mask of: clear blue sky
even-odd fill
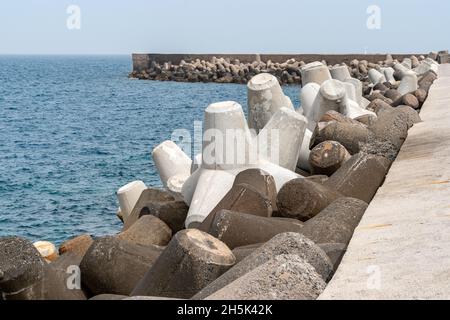
[[[450,0],[308,0],[127,0],[70,0],[0,0],[0,54],[128,54],[132,52],[199,53],[341,53],[427,52],[433,50],[450,48]],[[78,5],[81,10],[81,30],[69,30],[65,24],[69,15],[65,12],[70,4]],[[381,29],[370,30],[365,26],[369,16],[366,12],[369,5],[378,5],[381,10]]]

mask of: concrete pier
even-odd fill
[[[342,262],[332,280],[319,299],[450,299],[450,162],[449,158],[450,150],[450,65],[439,65],[439,76],[430,89],[429,95],[420,114],[423,122],[416,124],[410,129],[409,134],[390,170],[383,185],[378,191],[355,231]]]

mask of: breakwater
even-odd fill
[[[345,64],[349,66],[352,77],[362,80],[367,76],[367,70],[382,65],[386,58],[386,54],[290,54],[168,54],[132,54],[133,69],[129,77],[148,80],[191,82],[243,83],[247,83],[253,76],[259,73],[269,73],[277,77],[281,84],[301,84],[301,74],[300,70],[304,65],[314,61],[320,61],[330,66],[338,64]],[[427,54],[391,54],[391,58],[401,61],[410,57],[424,58]],[[445,51],[432,54],[438,62],[448,62],[448,55]]]
[[[401,149],[409,130],[422,121],[419,113],[439,72],[438,54],[425,57],[410,57],[399,61],[389,55],[372,69],[367,61],[367,75],[363,80],[351,76],[351,67],[344,64],[329,66],[317,60],[300,67],[303,88],[300,93],[302,108],[297,108],[285,94],[276,76],[263,72],[254,75],[247,83],[247,119],[240,104],[233,101],[213,101],[204,111],[203,135],[200,140],[202,151],[192,159],[172,140],[163,141],[153,148],[152,155],[164,189],[145,185],[142,181],[132,181],[117,190],[119,205],[117,215],[124,224],[119,234],[94,239],[89,235],[81,235],[62,244],[59,249],[47,242],[32,243],[19,237],[0,237],[0,291],[3,299],[126,299],[130,297],[198,299],[315,299],[324,291],[340,264],[356,228]],[[67,288],[67,268],[79,271],[80,287]]]

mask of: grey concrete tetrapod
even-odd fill
[[[267,123],[270,119],[280,108],[284,107],[294,109],[290,100],[287,96],[285,96],[279,83],[276,77],[267,73],[261,73],[251,78],[247,85],[248,101],[248,122],[249,128],[253,129],[258,133]]]
[[[387,67],[389,68],[383,68],[383,73],[387,81],[391,83],[391,84],[395,84],[396,81],[394,77],[395,70],[391,67]]]
[[[306,118],[293,110],[284,107],[277,111],[263,129],[259,133],[257,138],[259,155],[273,163],[290,170],[295,171],[307,123]]]
[[[301,68],[302,84],[304,86],[309,83],[313,82],[318,84],[320,85],[326,81],[332,79],[331,74],[327,66],[320,62],[319,63],[318,61],[307,64]]]
[[[179,232],[174,236],[168,245],[142,279],[137,285],[131,294],[134,296],[160,296],[180,298],[190,298],[195,294],[224,273],[235,264],[235,258],[232,252],[224,243],[208,234],[196,229],[187,229]]]
[[[362,102],[363,96],[363,87],[362,83],[359,79],[353,78],[348,78],[343,82],[348,83],[349,83],[353,85],[355,90],[355,99],[354,99],[360,106],[360,107],[365,109],[365,107],[363,101]]]

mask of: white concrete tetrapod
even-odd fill
[[[158,170],[161,181],[166,188],[168,179],[175,175],[182,174],[189,175],[191,167],[192,161],[183,151],[179,146],[172,141],[166,140],[154,148],[152,152],[152,157],[156,166]]]
[[[281,189],[284,184],[294,179],[301,178],[302,176],[290,170],[277,165],[265,160],[261,159],[256,167],[265,171],[271,175],[274,179],[276,187],[277,193]]]
[[[349,99],[350,99],[356,102],[357,100],[356,90],[353,84],[348,82],[342,82],[344,86],[346,93],[346,98]]]
[[[293,108],[291,100],[285,96],[279,83],[276,77],[267,73],[261,73],[251,78],[247,85],[248,101],[248,123],[249,127],[257,132],[263,128],[270,119],[274,113],[278,111],[282,107]]]
[[[308,119],[308,129],[312,131],[314,130],[317,123],[324,114],[328,111],[332,110],[336,111],[340,111],[345,99],[346,93],[345,87],[343,83],[338,80],[333,79],[326,81],[322,84],[318,94],[314,102],[313,108],[313,112],[312,117]]]
[[[330,72],[333,79],[339,80],[344,82],[347,79],[351,78],[351,75],[347,66],[345,65],[340,65],[332,68],[331,68]]]
[[[233,185],[235,177],[234,174],[224,170],[214,170],[203,168],[199,168],[198,173],[194,173],[196,181],[195,188],[189,205],[190,205],[187,217],[185,223],[186,228],[194,228],[201,224],[203,221],[229,191]]]
[[[187,180],[182,188],[182,194],[185,201],[190,207],[185,224],[187,228],[199,225],[232,187],[236,171],[248,167],[252,159],[253,147],[254,141],[247,124],[241,105],[232,101],[227,101],[210,104],[206,109],[204,115],[204,124],[201,165]]]
[[[314,102],[320,90],[320,85],[314,82],[310,82],[302,87],[300,93],[299,97],[301,102],[301,110],[303,110],[303,114],[308,120],[312,119]]]
[[[396,82],[395,78],[394,77],[395,70],[391,67],[387,67],[382,69],[384,75],[388,83],[395,84]]]
[[[401,64],[407,68],[410,69],[412,68],[412,60],[409,58],[404,58]]]
[[[128,217],[131,213],[135,205],[142,193],[147,187],[143,181],[138,180],[129,183],[121,187],[117,192],[117,197],[119,202],[120,212],[124,223]]]
[[[385,77],[382,73],[375,69],[370,69],[368,73],[369,78],[372,84],[377,85],[375,84],[387,82]]]
[[[309,63],[301,68],[302,86],[312,82],[316,83],[320,85],[326,81],[332,79],[330,71],[327,66],[320,62],[316,61],[316,62]]]
[[[376,117],[376,115],[374,112],[361,108],[357,102],[353,100],[349,99],[346,99],[345,104],[345,105],[342,110],[341,113],[348,117],[352,119],[365,115],[371,115]]]
[[[310,149],[310,143],[312,136],[312,131],[308,129],[305,130],[305,131],[299,156],[297,163],[297,167],[304,170],[309,171],[311,171],[310,162],[309,163]]]
[[[431,70],[435,72],[437,75],[438,71],[438,66],[439,66],[437,62],[429,58],[427,58],[420,63],[418,67],[413,70],[420,76]]]
[[[195,172],[201,165],[202,155],[203,154],[199,153],[198,154],[194,156],[192,163],[190,172],[191,174]]]
[[[355,89],[355,100],[362,108],[363,106],[363,100],[362,102],[363,96],[363,87],[362,83],[359,79],[353,78],[349,78],[345,80],[345,83],[349,83],[353,85]]]
[[[402,95],[413,92],[418,89],[418,80],[417,75],[416,73],[412,71],[407,71],[403,76],[399,86],[397,90]]]
[[[404,75],[405,74],[410,71],[409,69],[400,63],[397,63],[393,65],[393,69],[399,74],[400,79],[402,79]]]
[[[210,104],[206,109],[204,115],[204,128],[202,142],[202,159],[201,168],[216,170],[231,170],[247,166],[252,159],[253,153],[257,151],[252,148],[254,144],[253,138],[246,121],[241,105],[233,101],[226,101]]]
[[[263,129],[259,132],[257,141],[258,145],[258,152],[259,156],[273,163],[290,170],[295,171],[303,139],[307,124],[306,118],[293,110],[284,107],[277,111]]]

